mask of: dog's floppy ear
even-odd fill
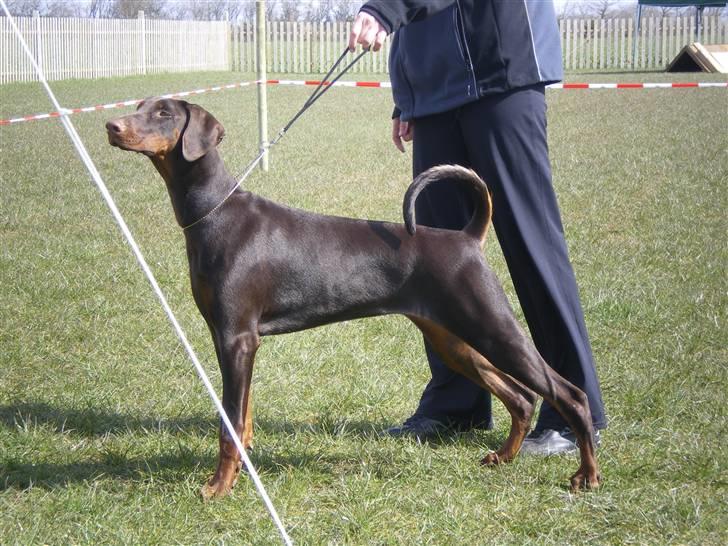
[[[224,136],[224,128],[212,115],[199,106],[192,104],[186,103],[186,107],[188,112],[188,119],[182,140],[182,152],[185,159],[190,162],[194,161],[207,154],[210,150],[221,142]]]

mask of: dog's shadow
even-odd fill
[[[7,452],[0,459],[0,491],[11,489],[23,490],[33,486],[51,489],[108,477],[135,481],[154,476],[155,481],[183,482],[193,473],[206,473],[214,470],[217,454],[217,441],[207,441],[207,437],[217,436],[219,420],[213,416],[190,415],[185,417],[169,418],[142,417],[105,411],[94,408],[82,409],[55,408],[49,404],[22,402],[0,406],[0,427],[30,434],[36,429],[55,432],[59,440],[68,445],[68,438],[77,438],[79,445],[96,442],[87,457],[73,462],[30,462],[31,456],[26,459],[10,457]],[[313,449],[305,438],[292,449],[287,441],[285,447],[256,445],[250,457],[259,471],[274,473],[286,472],[290,468],[310,469],[320,473],[341,473],[341,467],[356,466],[358,454],[318,447]],[[365,441],[391,440],[381,432],[393,423],[324,418],[317,422],[259,419],[254,420],[256,434],[287,437],[306,436],[343,437]],[[138,450],[128,448],[126,442],[103,441],[106,437],[138,433],[163,433],[168,436],[167,445],[154,449],[158,453],[138,455]],[[427,446],[435,449],[458,442],[476,442],[480,446],[496,445],[504,440],[503,433],[495,431],[479,431],[475,433],[459,433],[447,434],[427,442]],[[188,438],[195,435],[202,439],[196,448]],[[45,438],[41,444],[49,446]],[[415,442],[403,438],[402,442]]]
[[[0,426],[13,430],[40,428],[52,429],[60,433],[66,433],[85,438],[142,431],[156,431],[163,432],[185,431],[189,433],[204,433],[217,422],[213,418],[193,416],[169,419],[128,415],[107,411],[93,407],[82,409],[63,407],[54,407],[49,404],[40,402],[18,402],[6,405],[0,405]]]

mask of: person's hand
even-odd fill
[[[365,48],[371,47],[372,51],[377,51],[381,48],[388,33],[376,18],[365,12],[360,11],[354,21],[350,35],[348,46],[350,51],[354,51],[359,43]]]
[[[392,140],[397,149],[404,153],[405,151],[404,142],[408,142],[412,141],[413,135],[413,122],[401,121],[399,117],[392,120]]]

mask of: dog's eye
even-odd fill
[[[166,118],[171,118],[172,116],[172,114],[164,110],[159,110],[157,113],[158,118],[159,117]]]

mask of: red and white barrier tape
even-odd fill
[[[546,86],[550,89],[673,89],[698,88],[728,88],[728,82],[678,82],[656,83],[574,83],[559,83]],[[86,107],[69,109],[63,112],[54,112],[24,116],[8,119],[0,119],[0,126],[14,124],[29,121],[57,118],[63,115],[68,115],[134,106],[140,103],[144,99],[134,99],[125,101]],[[249,81],[163,95],[162,98],[180,98],[193,95],[199,95],[207,93],[250,86],[259,83],[258,81]],[[391,88],[391,82],[365,81],[339,81],[332,84],[337,87]],[[270,79],[265,82],[270,85],[317,86],[321,83],[320,80],[288,80]]]
[[[382,82],[376,81],[345,81],[339,80],[332,85],[335,87],[357,87],[380,88],[391,88],[391,82],[387,81]],[[284,85],[307,86],[317,86],[321,84],[321,80],[290,80],[270,79],[265,83],[273,85]]]
[[[569,83],[561,83],[548,85],[548,89],[671,89],[694,88],[728,88],[728,82],[676,82],[654,83],[583,83],[571,82]]]
[[[63,115],[69,115],[83,113],[134,106],[140,103],[144,99],[133,99],[130,100],[80,108],[67,109],[63,112],[53,112],[42,114],[31,115],[8,119],[0,119],[0,125],[8,125],[22,122],[40,120],[53,118],[57,118]],[[179,98],[194,95],[198,95],[230,89],[246,87],[257,83],[253,81],[248,81],[219,86],[217,86],[194,90],[162,95],[162,98]]]

